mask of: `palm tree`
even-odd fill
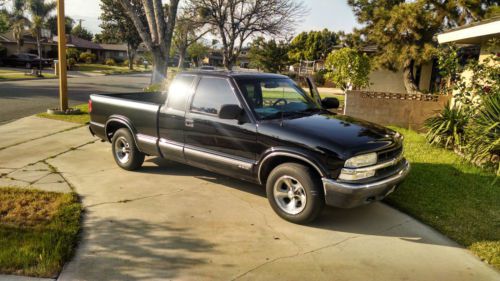
[[[41,38],[42,28],[44,27],[47,20],[51,13],[56,7],[56,2],[51,2],[45,3],[45,0],[27,0],[27,9],[30,15],[31,19],[31,26],[30,28],[31,32],[36,39],[38,55],[41,59],[42,55]],[[40,69],[41,67],[41,60],[40,62]]]
[[[10,18],[10,24],[13,34],[15,40],[17,44],[17,52],[20,53],[21,49],[24,44],[24,33],[27,22],[26,18],[24,16],[25,1],[21,0],[13,0],[12,12]]]

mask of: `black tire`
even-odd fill
[[[112,150],[113,156],[117,165],[126,170],[130,171],[135,170],[141,167],[144,161],[145,154],[139,151],[137,147],[133,137],[131,133],[128,129],[122,128],[116,131],[112,139]]]
[[[323,209],[325,204],[324,195],[320,178],[310,167],[296,163],[284,163],[273,169],[268,178],[266,184],[266,191],[268,200],[274,211],[282,218],[293,223],[304,224],[311,222],[316,219]],[[284,192],[289,187],[286,182],[290,181],[292,186],[301,192],[292,191]],[[305,203],[295,204],[303,201],[302,200],[305,194]],[[285,206],[291,207],[287,212]],[[285,192],[288,197],[283,196]],[[289,203],[286,203],[287,198]]]

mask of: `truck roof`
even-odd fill
[[[270,73],[254,72],[250,72],[219,70],[196,70],[194,71],[189,71],[181,72],[181,74],[191,74],[203,76],[207,76],[224,77],[229,78],[227,77],[242,79],[254,79],[273,78],[277,79],[290,78],[287,76],[278,74]]]

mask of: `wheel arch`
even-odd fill
[[[122,128],[127,128],[130,132],[131,133],[135,143],[137,146],[136,131],[135,129],[128,118],[121,116],[111,116],[107,121],[105,125],[105,136],[110,143],[112,139],[117,130],[121,129]]]
[[[297,152],[287,151],[275,151],[270,153],[263,157],[258,166],[257,177],[258,175],[258,183],[263,184],[266,182],[269,175],[274,168],[281,164],[289,162],[300,163],[305,165],[311,168],[321,177],[327,177],[328,173],[327,172],[318,161],[313,158]]]

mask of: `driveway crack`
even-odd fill
[[[359,234],[358,236],[354,236],[348,237],[338,242],[333,243],[325,245],[326,246],[319,247],[312,250],[300,253],[296,253],[296,254],[278,257],[260,264],[239,275],[232,279],[230,280],[233,281],[239,279],[254,271],[255,271],[269,264],[271,264],[277,261],[288,259],[313,253],[323,250],[328,248],[335,247],[348,241],[354,239],[361,237]]]
[[[136,198],[128,199],[121,199],[123,200],[105,202],[93,204],[85,206],[83,207],[86,208],[90,208],[103,205],[114,204],[121,204],[126,203],[143,200],[146,199],[154,198],[163,196],[167,196],[184,191],[183,189],[179,189],[179,190],[168,193],[164,193],[147,196],[140,197]]]

